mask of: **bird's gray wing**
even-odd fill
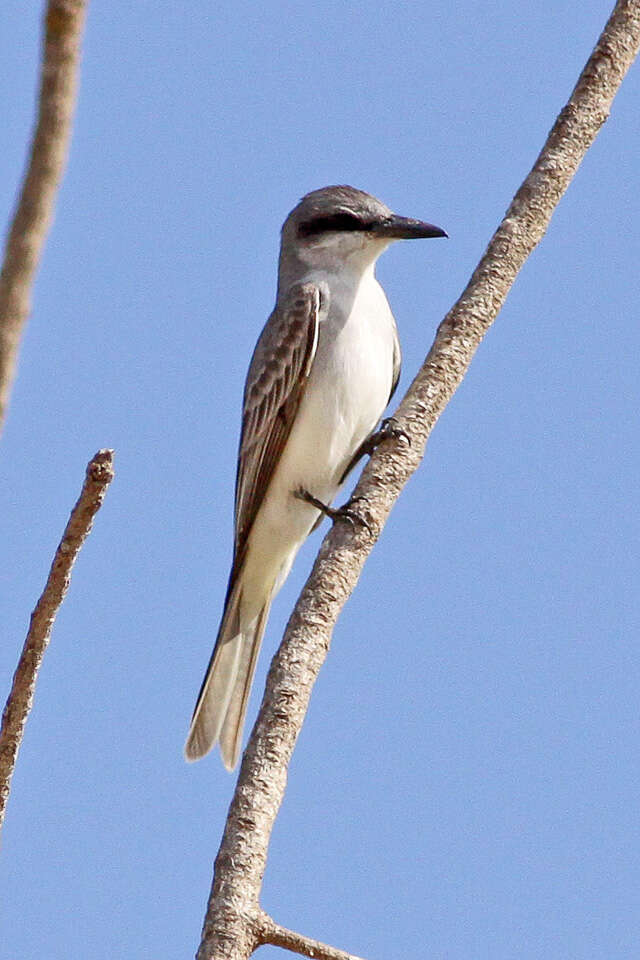
[[[250,531],[286,443],[305,388],[317,347],[320,298],[319,289],[312,282],[293,285],[271,315],[256,346],[248,374],[244,396],[242,429],[239,450],[235,508],[235,546],[230,588],[242,565]]]
[[[394,323],[393,365],[392,383],[388,403],[390,402],[397,388],[401,373],[402,359],[400,343],[397,331]]]

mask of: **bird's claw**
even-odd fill
[[[363,446],[362,452],[371,455],[380,444],[390,439],[401,440],[411,447],[411,441],[408,435],[399,425],[395,418],[389,417],[382,421],[378,430],[370,436]]]
[[[349,523],[354,528],[358,526],[365,528],[371,537],[373,532],[367,520],[354,510],[352,508],[353,504],[366,498],[359,496],[348,500],[343,506],[335,510],[333,520],[340,519]]]
[[[356,526],[365,527],[369,534],[373,535],[372,529],[366,520],[352,508],[353,504],[366,498],[359,496],[348,500],[342,507],[334,508],[327,505],[303,488],[301,488],[293,493],[299,499],[313,506],[334,522],[341,521],[349,523],[354,530]]]
[[[411,439],[404,429],[400,427],[397,421],[394,417],[389,417],[382,421],[377,434],[380,438],[379,443],[386,439],[392,439],[401,440],[411,447]]]

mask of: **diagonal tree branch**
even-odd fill
[[[0,431],[3,425],[14,375],[21,334],[29,314],[32,285],[52,216],[56,193],[65,165],[75,104],[81,40],[87,0],[49,0],[45,14],[42,62],[38,114],[26,172],[7,239],[0,279]]]
[[[3,822],[12,777],[27,718],[32,706],[38,671],[49,640],[55,618],[69,587],[72,569],[82,544],[91,530],[94,517],[101,505],[113,476],[113,450],[99,450],[88,464],[84,484],[79,498],[73,509],[54,558],[44,590],[32,614],[29,628],[20,659],[13,680],[13,684],[3,713],[0,731],[0,829]]]
[[[197,960],[245,960],[265,939],[259,900],[271,831],[285,791],[288,764],[307,709],[313,685],[328,651],[333,627],[400,492],[421,461],[430,431],[461,381],[480,342],[499,311],[521,267],[544,234],[556,206],[609,113],[612,101],[640,46],[640,0],[619,0],[568,102],[557,119],[531,172],[522,184],[463,293],[442,322],[428,356],[395,415],[412,440],[412,446],[387,444],[377,450],[365,469],[355,492],[368,503],[366,515],[375,537],[334,526],[323,543],[312,572],[291,617],[282,644],[271,665],[261,709],[246,750],[215,866],[215,871]],[[281,937],[280,944],[290,948],[293,940]]]
[[[268,944],[282,947],[290,951],[315,960],[362,960],[355,956],[327,945],[319,941],[313,940],[279,925],[269,915],[263,914],[259,926],[260,943],[264,945]]]

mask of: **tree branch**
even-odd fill
[[[100,450],[88,464],[84,484],[79,498],[73,509],[53,561],[44,590],[32,614],[29,628],[20,659],[13,680],[13,684],[3,713],[0,731],[0,829],[2,825],[10,788],[10,783],[28,715],[32,706],[38,671],[49,640],[54,621],[69,586],[72,568],[83,542],[91,530],[94,517],[101,505],[113,476],[113,450]]]
[[[315,960],[362,960],[360,958],[299,934],[275,923],[272,918],[265,914],[262,915],[259,927],[260,945],[268,944],[281,947],[290,951]]]
[[[384,443],[371,458],[355,491],[367,504],[366,516],[375,537],[336,524],[324,540],[318,558],[291,617],[282,644],[271,665],[261,709],[246,750],[215,866],[214,878],[198,955],[198,960],[245,960],[259,943],[259,899],[271,831],[285,791],[288,764],[307,709],[313,684],[328,652],[333,627],[400,492],[421,461],[430,431],[461,381],[480,342],[499,311],[521,267],[544,234],[556,206],[610,111],[611,103],[640,45],[640,0],[619,0],[565,108],[560,114],[531,172],[522,184],[461,297],[442,321],[428,356],[394,417],[411,438],[412,445]]]
[[[7,240],[0,278],[0,431],[3,425],[15,369],[21,335],[30,310],[31,290],[36,270],[51,220],[56,193],[65,165],[76,98],[77,79],[81,40],[87,0],[49,0],[45,14],[42,64],[37,122],[32,141],[28,164]]]

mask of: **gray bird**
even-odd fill
[[[286,579],[299,548],[324,513],[340,514],[329,507],[349,470],[364,452],[372,450],[372,435],[396,387],[400,374],[401,356],[396,323],[374,270],[378,257],[394,240],[446,236],[444,230],[422,221],[398,216],[375,197],[349,186],[332,186],[308,193],[292,211],[283,224],[276,305],[257,342],[246,380],[236,482],[234,554],[222,619],[213,653],[197,700],[185,749],[186,760],[202,758],[219,740],[223,762],[229,770],[235,766],[240,750],[244,720],[259,649],[273,598]]]

